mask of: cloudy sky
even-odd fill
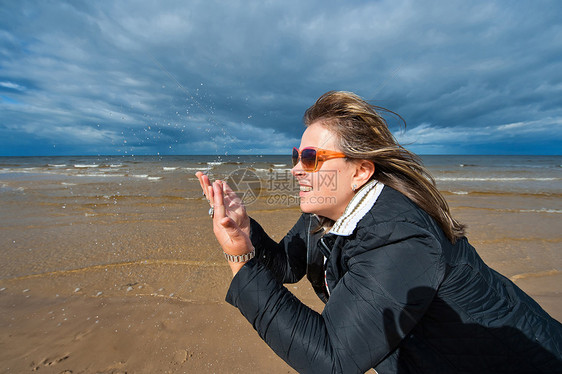
[[[389,121],[394,134],[410,149],[421,154],[562,154],[562,1],[425,1],[403,0],[359,1],[192,1],[0,1],[0,6],[0,155],[195,154],[287,154],[292,146],[297,145],[303,130],[302,113],[319,96],[328,90],[348,90],[402,115],[407,123],[405,131],[396,121]]]

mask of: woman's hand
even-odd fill
[[[249,229],[250,223],[244,206],[241,200],[227,184],[221,181],[216,181],[211,185],[207,176],[198,171],[197,176],[204,192],[211,205],[214,209],[213,224],[213,231],[222,248],[225,253],[233,255],[242,255],[252,251],[253,247],[249,238]],[[235,263],[228,261],[234,276],[246,262]]]
[[[248,216],[244,205],[242,201],[238,196],[226,183],[222,182],[222,193],[224,204],[226,211],[226,215],[232,219],[248,237],[250,234],[250,220]],[[199,181],[204,194],[212,207],[214,206],[214,193],[208,176],[201,172],[197,172],[196,175]]]

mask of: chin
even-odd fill
[[[304,213],[314,213],[313,209],[311,209],[312,207],[310,205],[301,203],[300,206],[301,211]]]
[[[316,208],[315,210],[315,205],[313,204],[309,204],[301,200],[300,205],[301,211],[305,213],[319,214],[318,213]]]
[[[316,206],[312,204],[302,204],[301,202],[300,208],[303,213],[315,214],[319,216],[324,216],[326,215],[326,211],[317,206]]]

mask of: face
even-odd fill
[[[354,194],[352,190],[353,178],[356,171],[355,164],[344,158],[335,158],[324,161],[317,172],[303,172],[301,161],[291,170],[300,185],[300,206],[302,211],[306,213],[312,213],[329,218],[335,221],[341,216]],[[336,135],[326,128],[319,122],[315,122],[306,129],[301,139],[299,150],[308,147],[315,147],[327,150],[342,152],[336,144]]]

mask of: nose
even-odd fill
[[[299,178],[301,178],[306,175],[306,172],[302,169],[300,159],[299,161],[291,170],[292,175],[298,179]]]

